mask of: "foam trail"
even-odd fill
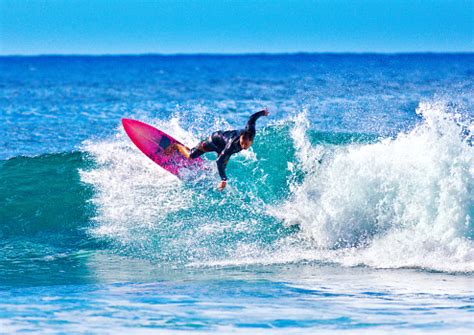
[[[184,188],[179,179],[158,166],[136,149],[126,136],[121,128],[114,139],[95,142],[88,141],[84,143],[84,148],[93,158],[97,165],[94,169],[80,171],[82,181],[93,185],[95,189],[95,196],[93,201],[97,209],[96,226],[92,231],[95,236],[110,237],[121,243],[135,242],[141,240],[145,243],[149,238],[149,233],[156,222],[162,220],[166,215],[189,207],[192,197],[191,190]],[[167,123],[163,122],[157,126],[190,142],[195,141],[191,133],[184,131],[179,125],[179,121],[174,118]]]
[[[244,178],[235,178],[223,194],[216,190],[217,172],[214,160],[207,160],[206,164],[212,166],[206,172],[198,171],[183,182],[155,164],[135,148],[120,128],[115,138],[105,141],[85,142],[84,148],[98,165],[80,172],[82,181],[92,185],[95,191],[93,202],[96,208],[95,226],[90,230],[92,236],[112,243],[112,249],[118,253],[141,258],[150,258],[159,263],[185,264],[196,260],[201,261],[230,257],[240,250],[258,250],[263,246],[271,245],[271,241],[280,238],[281,224],[266,214],[264,200],[257,194],[258,186],[247,181],[256,180],[255,175],[260,176],[258,164],[252,152],[236,156],[231,165],[233,175],[239,175]],[[190,130],[184,130],[178,117],[168,121],[157,120],[148,122],[174,135],[185,143],[196,143],[197,141]]]
[[[228,171],[235,178],[225,193],[216,192],[215,162],[209,161],[215,174],[206,173],[203,182],[190,180],[184,183],[160,168],[137,150],[121,129],[113,140],[85,143],[85,149],[94,159],[97,166],[80,172],[82,181],[93,185],[96,192],[93,201],[98,211],[91,234],[119,245],[113,250],[135,257],[149,257],[157,261],[194,265],[223,265],[268,264],[307,261],[334,262],[350,266],[362,264],[374,267],[417,267],[445,271],[474,271],[474,249],[472,241],[473,174],[472,122],[454,114],[452,108],[440,103],[422,103],[417,110],[424,120],[412,130],[371,144],[345,144],[341,142],[312,144],[308,131],[309,125],[304,112],[295,117],[289,130],[287,123],[262,131],[256,144],[258,159],[253,152],[233,158]],[[192,128],[183,126],[179,117],[166,121],[154,120],[148,122],[176,136],[185,143],[196,143]],[[266,156],[281,158],[276,162]]]
[[[288,224],[300,224],[304,240],[308,238],[315,249],[313,257],[317,259],[328,259],[348,265],[363,264],[376,267],[422,267],[436,270],[457,271],[474,271],[474,248],[472,240],[472,229],[474,157],[473,147],[469,144],[472,139],[472,122],[468,120],[462,123],[459,116],[442,102],[420,103],[417,112],[425,119],[410,132],[400,134],[394,139],[386,139],[374,144],[356,144],[324,150],[325,158],[320,168],[312,168],[311,164],[320,158],[320,151],[311,152],[311,144],[300,135],[305,133],[307,125],[297,119],[292,134],[302,168],[307,171],[302,183],[294,187],[292,198],[281,208],[274,208],[270,211]]]

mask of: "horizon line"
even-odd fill
[[[287,52],[241,52],[233,53],[206,52],[188,53],[161,53],[157,52],[135,53],[68,53],[50,53],[28,54],[0,54],[0,57],[83,57],[119,57],[128,56],[134,57],[147,56],[170,57],[183,56],[181,57],[192,56],[228,57],[251,56],[286,56],[309,55],[388,55],[445,55],[474,54],[474,50],[470,51],[396,51],[392,52],[370,51],[317,51],[313,52],[309,51]]]

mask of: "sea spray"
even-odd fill
[[[146,246],[151,245],[151,233],[154,229],[154,224],[164,220],[167,215],[189,207],[192,200],[192,195],[189,190],[184,189],[182,184],[175,176],[160,168],[134,147],[132,143],[126,137],[121,129],[113,139],[100,141],[85,141],[83,147],[96,164],[94,168],[80,171],[82,181],[95,187],[95,195],[92,200],[96,210],[95,223],[90,231],[93,236],[99,237],[113,243],[118,249],[126,252],[132,249],[138,249],[142,252],[151,249]],[[176,119],[172,119],[165,125],[161,125],[169,132],[175,133],[184,138],[191,139],[191,134],[185,132],[179,127]]]
[[[332,261],[350,265],[364,264],[376,267],[422,267],[436,270],[459,271],[474,271],[474,246],[471,238],[472,230],[474,151],[470,143],[472,123],[461,123],[453,108],[441,102],[420,103],[417,112],[424,118],[415,128],[392,139],[388,138],[373,144],[357,144],[325,149],[325,159],[319,168],[307,171],[301,184],[295,186],[290,200],[278,210],[274,208],[271,212],[288,224],[300,225],[302,235],[313,242],[315,259],[328,258],[325,252],[323,258],[320,250],[333,250]],[[307,130],[307,123],[297,119],[292,134],[298,153],[296,158],[315,162],[320,160],[320,152],[314,150],[308,140],[302,140],[302,136]],[[312,164],[302,160],[299,164],[303,170]]]
[[[473,153],[471,144],[470,121],[456,116],[454,108],[440,102],[419,104],[417,111],[422,119],[415,127],[392,138],[379,139],[356,135],[318,133],[311,129],[305,111],[289,120],[278,122],[260,130],[251,151],[234,156],[228,166],[229,186],[224,193],[216,191],[215,154],[206,154],[208,171],[182,181],[163,171],[135,148],[120,130],[114,139],[87,142],[83,147],[97,164],[94,168],[81,171],[81,179],[95,188],[93,200],[97,210],[91,234],[100,240],[108,241],[117,253],[151,259],[162,265],[229,265],[310,261],[339,263],[350,266],[362,264],[377,267],[418,267],[446,271],[473,271],[472,218]],[[153,124],[177,135],[186,143],[198,143],[197,131],[183,128],[185,123],[178,113],[172,120],[149,120]]]
[[[294,230],[286,228],[266,212],[265,200],[272,197],[272,187],[265,188],[267,177],[264,167],[271,162],[263,154],[260,161],[252,150],[235,156],[229,164],[228,171],[230,177],[229,186],[223,194],[217,190],[218,176],[214,161],[216,153],[206,154],[206,169],[180,180],[162,169],[137,150],[120,129],[115,137],[108,140],[85,142],[83,147],[97,164],[92,168],[80,171],[82,181],[93,186],[96,192],[92,200],[96,208],[95,224],[90,229],[91,236],[108,242],[113,251],[130,256],[150,259],[163,265],[187,264],[194,261],[211,261],[228,257],[243,251],[272,248],[274,241]],[[177,117],[171,120],[153,120],[148,122],[170,133],[175,134],[186,143],[198,143],[197,137],[183,128]],[[279,184],[273,177],[274,185],[285,185],[285,175],[281,175]]]

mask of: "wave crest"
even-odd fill
[[[371,139],[344,134],[315,133],[311,128],[304,112],[290,120],[259,130],[252,152],[246,155],[236,155],[229,164],[230,185],[224,194],[215,189],[217,178],[212,155],[208,157],[214,174],[182,182],[162,170],[133,147],[121,130],[111,141],[89,142],[84,147],[97,164],[94,168],[81,171],[82,181],[93,185],[95,190],[93,201],[97,210],[92,235],[111,242],[117,252],[138,257],[147,257],[164,264],[205,265],[239,265],[261,263],[267,264],[306,261],[333,262],[349,266],[360,265],[385,268],[415,267],[433,270],[474,272],[473,224],[474,154],[472,143],[472,121],[457,113],[456,107],[440,102],[420,103],[417,112],[422,119],[414,128],[393,138]],[[163,129],[179,136],[186,143],[195,143],[198,139],[176,121],[154,121]]]
[[[300,184],[294,185],[291,199],[279,210],[273,209],[272,213],[289,224],[298,224],[305,238],[310,239],[314,248],[337,250],[331,257],[335,261],[350,265],[363,264],[378,267],[424,267],[436,270],[461,271],[474,271],[474,249],[472,239],[474,151],[470,144],[472,124],[470,120],[460,121],[460,115],[454,107],[441,102],[426,102],[420,104],[416,112],[424,118],[415,128],[392,139],[384,139],[374,144],[354,144],[324,149],[323,153],[314,150],[307,140],[301,140],[301,134],[307,133],[306,124],[297,120],[292,135],[298,152],[297,156],[303,169],[325,156],[320,166],[310,169]]]

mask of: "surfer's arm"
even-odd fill
[[[235,139],[238,139],[238,137],[234,137],[236,138],[230,138],[226,140],[229,142],[227,142],[225,147],[219,155],[217,161],[216,161],[218,169],[219,174],[221,178],[221,180],[225,182],[227,178],[225,171],[228,161],[231,155],[235,152],[232,147],[233,143]]]
[[[247,123],[247,127],[255,127],[255,124],[258,118],[259,118],[262,116],[268,116],[269,113],[267,108],[265,108],[265,109],[251,115]]]
[[[230,157],[230,154],[229,154],[227,149],[220,154],[216,162],[217,163],[218,171],[222,181],[226,181],[227,179],[227,177],[225,171],[226,166]]]
[[[226,153],[226,150],[222,152],[222,153],[218,158],[216,162],[217,164],[219,174],[221,178],[221,180],[218,185],[218,189],[221,191],[226,187],[227,181],[227,177],[225,171],[226,166],[229,158],[230,158],[230,154]]]

